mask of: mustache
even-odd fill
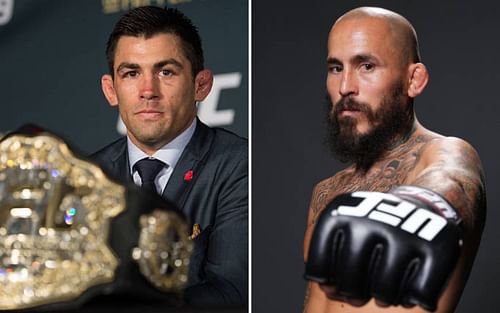
[[[344,97],[337,101],[334,105],[330,98],[329,100],[333,105],[333,111],[331,111],[330,118],[334,118],[337,119],[340,113],[347,110],[352,111],[359,111],[365,114],[370,120],[373,116],[373,113],[369,105],[363,102],[359,102],[355,100],[350,97]]]

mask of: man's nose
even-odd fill
[[[357,79],[354,72],[350,69],[342,71],[342,74],[340,83],[339,94],[344,97],[347,96],[358,93],[358,86]]]
[[[158,87],[159,82],[158,78],[154,75],[144,75],[141,82],[140,97],[145,100],[149,100],[157,98],[159,95],[159,85]]]

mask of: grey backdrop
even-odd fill
[[[499,138],[500,128],[500,106],[498,99],[500,80],[497,60],[500,56],[500,5],[492,1],[323,1],[315,0],[305,1],[291,0],[261,1],[255,0],[252,4],[253,24],[252,41],[252,91],[253,205],[252,209],[253,253],[253,312],[301,312],[305,283],[301,277],[303,272],[302,243],[308,205],[314,184],[338,171],[343,166],[331,157],[323,145],[326,65],[326,41],[329,30],[335,19],[349,9],[362,5],[375,5],[394,10],[404,15],[414,24],[419,36],[423,60],[430,72],[430,81],[425,93],[416,99],[417,116],[424,126],[444,134],[461,137],[473,144],[481,156],[486,175],[488,198],[488,217],[479,253],[457,312],[498,312],[498,286],[500,282],[500,218]]]
[[[199,109],[206,109],[200,118],[209,124],[228,128],[243,136],[248,136],[248,0],[0,0],[0,133],[15,129],[24,123],[33,122],[57,132],[65,137],[85,152],[92,152],[120,136],[117,129],[118,114],[116,109],[109,107],[101,92],[100,76],[108,71],[104,53],[106,42],[114,24],[122,14],[131,8],[143,5],[152,5],[176,7],[190,17],[199,28],[205,52],[205,66],[213,71],[216,76],[216,84],[211,93],[210,107],[201,102]],[[220,118],[228,110],[232,110],[232,115]]]

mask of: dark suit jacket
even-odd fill
[[[163,197],[172,203],[188,217],[191,228],[194,223],[200,224],[202,233],[194,239],[195,247],[190,263],[190,270],[188,286],[185,292],[185,299],[189,304],[200,305],[245,304],[248,300],[248,140],[222,129],[210,128],[198,120],[195,132],[180,158],[163,193]],[[90,156],[101,165],[113,178],[126,182],[132,182],[128,158],[126,137],[114,142]],[[187,171],[192,171],[193,175],[191,180],[185,178]]]

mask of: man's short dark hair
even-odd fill
[[[144,36],[147,40],[155,35],[164,33],[177,35],[181,40],[183,50],[186,58],[191,62],[193,78],[204,68],[204,60],[201,39],[196,26],[181,12],[174,8],[161,8],[153,6],[144,6],[132,10],[123,15],[117,23],[109,37],[107,44],[106,53],[108,64],[111,75],[114,75],[113,67],[114,63],[116,48],[119,39],[123,36],[133,36],[135,37]]]

